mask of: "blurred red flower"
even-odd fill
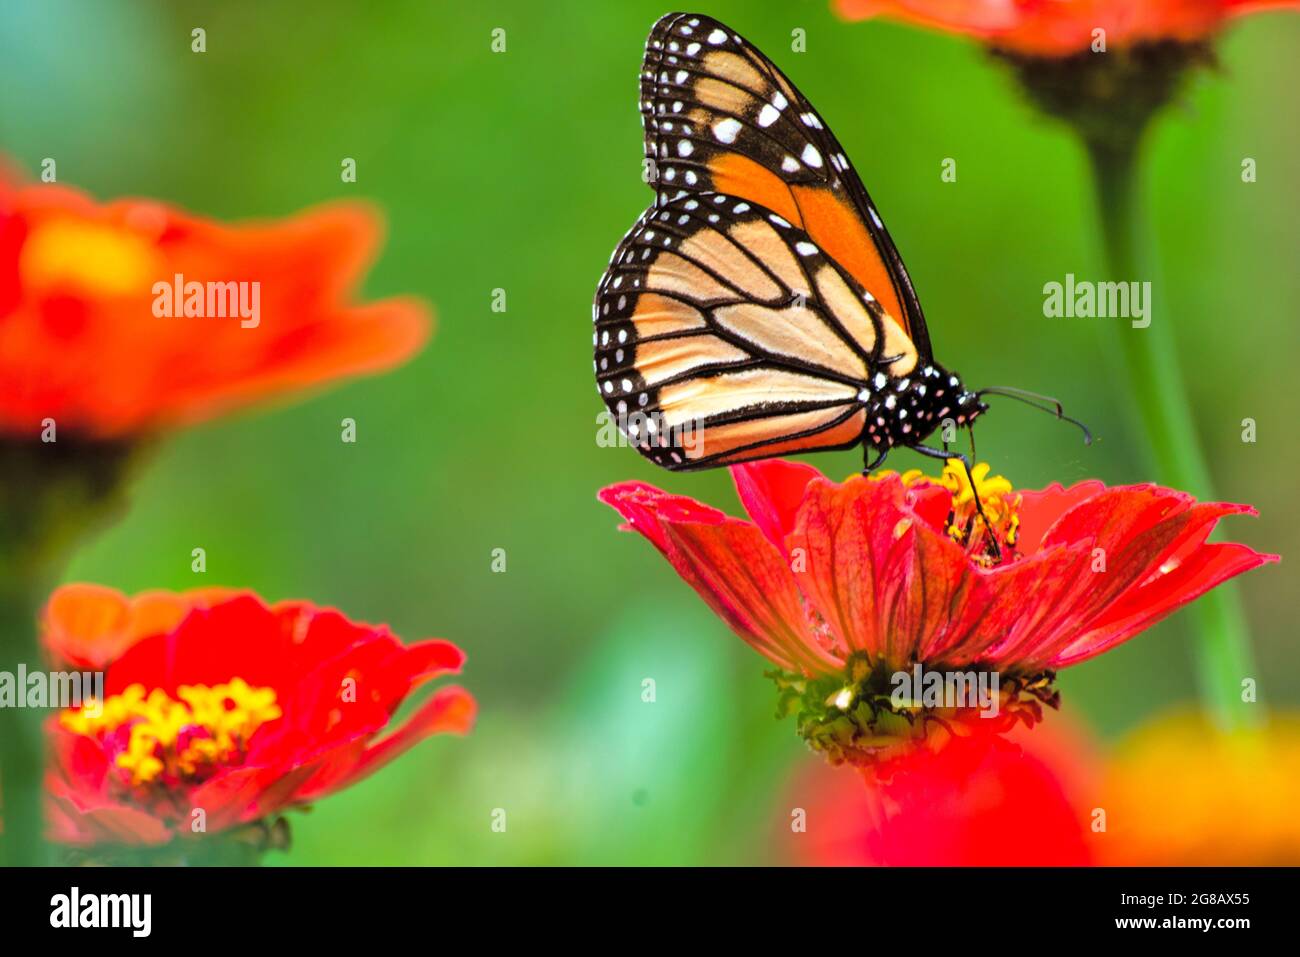
[[[930,28],[971,36],[997,48],[1023,54],[1050,57],[1070,55],[1091,49],[1094,30],[1105,29],[1107,46],[1122,47],[1144,42],[1171,40],[1194,43],[1216,31],[1229,18],[1273,7],[1296,8],[1296,0],[834,0],[833,7],[844,19],[859,20],[882,16]]]
[[[381,239],[377,217],[363,205],[332,204],[277,221],[230,226],[199,218],[154,201],[128,198],[100,205],[82,193],[57,184],[20,184],[0,167],[0,436],[37,437],[48,417],[62,430],[93,439],[110,439],[200,421],[240,405],[391,367],[412,355],[427,338],[430,322],[428,307],[407,297],[360,306],[350,301]],[[234,313],[240,295],[251,314],[256,292],[256,321]],[[192,315],[185,314],[187,290],[200,290]]]
[[[1219,519],[1230,514],[1255,514],[1249,506],[1196,502],[1190,495],[1153,485],[1108,488],[1097,480],[1016,493],[1005,479],[987,477],[987,465],[975,469],[978,492],[1002,547],[995,548],[974,513],[975,497],[961,470],[950,466],[940,480],[886,473],[834,483],[806,464],[772,460],[731,467],[739,495],[752,520],[739,520],[701,503],[635,481],[611,486],[599,495],[652,543],[735,632],[777,667],[786,712],[799,711],[801,733],[834,762],[873,759],[895,743],[928,733],[921,708],[889,702],[891,678],[920,664],[933,673],[963,669],[1000,675],[1000,723],[1040,716],[1038,702],[1057,703],[1051,685],[1055,669],[1084,661],[1118,645],[1228,578],[1275,559],[1240,544],[1205,541]]]
[[[434,677],[459,671],[465,656],[455,645],[438,639],[403,646],[386,627],[354,623],[336,611],[293,601],[269,607],[251,593],[205,591],[168,596],[156,593],[131,599],[94,586],[72,585],[59,590],[48,605],[43,623],[48,649],[56,661],[100,660],[105,668],[104,699],[64,710],[50,721],[53,756],[48,774],[53,838],[68,843],[162,844],[173,838],[194,838],[199,809],[208,834],[266,819],[293,806],[313,801],[364,778],[432,733],[468,733],[475,714],[474,698],[460,686],[441,687],[396,730],[380,737],[395,711],[415,688]]]
[[[1020,727],[1003,736],[985,734],[953,739],[937,752],[920,749],[892,764],[887,778],[872,772],[862,781],[815,761],[800,769],[781,804],[778,846],[786,860],[805,865],[926,865],[1289,866],[1300,862],[1300,822],[1293,811],[1300,796],[1300,717],[1293,713],[1265,714],[1258,726],[1227,732],[1195,712],[1177,712],[1139,726],[1101,759],[1088,736],[1064,720],[1030,732]]]
[[[1105,836],[1092,833],[1094,799],[1101,767],[1085,735],[1061,722],[1029,733],[1023,726],[1003,735],[986,732],[950,740],[937,753],[920,748],[899,762],[888,781],[870,777],[866,787],[854,776],[836,772],[823,762],[810,762],[796,778],[785,798],[790,808],[804,811],[799,827],[794,827],[793,811],[782,810],[782,852],[793,863],[816,866],[874,865],[891,866],[1056,866],[1087,865],[1095,862],[1094,843]]]

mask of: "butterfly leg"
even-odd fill
[[[864,468],[862,473],[864,476],[869,474],[884,462],[888,454],[888,448],[879,448],[874,459],[867,461],[866,454],[864,454]]]
[[[931,448],[923,445],[912,446],[914,451],[925,456],[945,461],[955,458],[962,463],[973,494],[977,514],[984,524],[989,535],[994,561],[1001,561],[1001,549],[992,525],[984,511],[975,481],[973,477],[970,458],[963,453]]]

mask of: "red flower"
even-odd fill
[[[799,711],[801,733],[834,761],[866,763],[931,730],[925,718],[967,717],[972,704],[928,706],[917,688],[896,694],[916,670],[984,676],[991,698],[979,710],[1007,721],[1037,719],[1040,701],[1055,705],[1051,684],[1056,669],[1086,660],[1116,646],[1226,579],[1274,559],[1239,544],[1205,541],[1220,517],[1254,511],[1243,505],[1195,502],[1189,495],[1154,485],[1108,488],[1098,481],[1015,493],[1003,479],[986,479],[987,466],[975,469],[980,498],[1001,544],[997,559],[984,527],[974,517],[974,496],[960,469],[949,468],[939,482],[911,473],[831,482],[809,465],[771,460],[731,468],[738,492],[753,521],[733,519],[706,505],[634,481],[606,488],[599,495],[660,550],[678,572],[743,639],[778,667],[785,711]]]
[[[1055,723],[1029,734],[1021,727],[1004,736],[986,732],[949,740],[937,754],[920,748],[907,757],[888,782],[869,779],[867,788],[858,779],[835,772],[822,762],[812,763],[797,777],[780,816],[786,835],[780,842],[793,863],[816,866],[874,865],[897,866],[1072,866],[1094,864],[1097,853],[1091,825],[1100,768],[1085,735]],[[793,827],[790,808],[803,810],[802,827]]]
[[[834,9],[849,21],[881,16],[973,37],[1001,49],[1036,56],[1065,56],[1091,49],[1094,30],[1105,29],[1108,46],[1123,47],[1138,43],[1166,40],[1196,42],[1217,31],[1228,18],[1272,7],[1296,8],[1296,0],[834,0]]]
[[[50,722],[53,758],[49,774],[54,839],[68,843],[156,844],[195,837],[197,819],[209,834],[266,819],[293,806],[313,801],[364,778],[430,734],[466,733],[472,725],[476,702],[464,689],[452,686],[437,690],[400,728],[380,737],[394,712],[419,684],[460,669],[464,654],[448,641],[429,640],[404,647],[386,627],[353,623],[336,611],[293,601],[269,607],[251,593],[199,593],[131,599],[118,595],[115,613],[104,613],[113,603],[103,590],[73,585],[56,593],[47,610],[45,632],[56,657],[80,640],[68,628],[79,621],[88,623],[87,641],[129,634],[106,664],[104,700],[65,710]],[[181,604],[190,606],[179,622],[172,613]]]
[[[409,298],[356,306],[350,300],[380,240],[375,216],[364,206],[336,203],[275,222],[230,226],[195,217],[153,201],[126,199],[100,205],[78,191],[54,184],[16,184],[0,172],[0,434],[36,439],[50,417],[59,429],[102,440],[199,421],[240,405],[393,366],[413,354],[429,334],[427,307]],[[185,312],[193,290],[193,312]]]

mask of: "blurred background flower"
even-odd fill
[[[1098,845],[1098,862],[1111,865],[1237,866],[1300,866],[1300,723],[1295,711],[1273,713],[1249,728],[1226,733],[1204,714],[1182,710],[1145,724],[1120,741],[1106,769],[1098,802],[1107,812],[1107,835]]]
[[[396,299],[363,306],[350,301],[379,244],[378,216],[365,206],[334,204],[279,220],[228,227],[149,200],[121,200],[101,205],[76,190],[53,183],[22,183],[0,178],[0,431],[13,440],[38,441],[51,419],[65,440],[142,438],[164,429],[205,419],[236,406],[392,366],[410,357],[427,338],[429,310],[416,299]]]
[[[953,740],[943,752],[918,751],[896,762],[892,778],[866,781],[809,759],[772,810],[773,835],[789,862],[804,865],[917,865],[1294,866],[1300,862],[1300,830],[1294,810],[1300,797],[1300,718],[1292,711],[1264,717],[1255,727],[1229,733],[1217,728],[1206,715],[1183,709],[1146,722],[1108,748],[1065,713],[1036,729],[1019,728],[1006,735]]]
[[[1037,56],[1063,56],[1087,50],[1095,39],[1093,30],[1104,29],[1108,46],[1129,46],[1143,42],[1170,40],[1195,42],[1218,30],[1229,18],[1272,7],[1296,7],[1294,0],[834,0],[835,10],[849,21],[881,17],[967,35],[1000,48]]]
[[[91,845],[90,859],[110,862],[136,845],[156,846],[151,860],[194,863],[225,853],[233,829],[237,848],[253,853],[262,848],[248,835],[273,833],[277,816],[360,781],[429,735],[470,731],[476,701],[460,686],[442,686],[387,735],[380,734],[410,693],[432,679],[459,672],[465,656],[452,643],[434,639],[403,646],[386,627],[354,623],[336,611],[288,601],[269,607],[249,592],[153,594],[131,598],[76,584],[56,592],[46,610],[43,635],[56,659],[77,648],[102,650],[106,637],[115,650],[96,655],[105,671],[104,697],[59,712],[49,724],[54,756],[50,776],[53,838],[73,845]]]
[[[357,306],[352,296],[379,243],[377,216],[365,206],[334,204],[278,221],[232,227],[186,214],[157,201],[122,200],[102,205],[56,182],[21,183],[0,164],[0,669],[36,664],[32,617],[35,604],[74,541],[121,509],[126,472],[139,447],[162,432],[253,402],[312,388],[352,375],[386,369],[410,357],[428,336],[429,310],[413,298]],[[22,821],[0,845],[0,858],[30,863],[40,859],[39,827],[27,820],[38,812],[39,733],[30,717],[8,709],[0,715],[0,777],[12,821]],[[42,168],[57,177],[57,165]]]
[[[1022,726],[1006,735],[978,734],[970,738],[953,739],[940,752],[918,751],[898,762],[892,781],[864,784],[859,778],[808,762],[790,786],[773,818],[782,824],[779,839],[791,863],[816,866],[875,865],[904,866],[1060,866],[1093,864],[1090,799],[1102,767],[1087,734],[1062,715],[1032,731]]]

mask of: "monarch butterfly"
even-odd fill
[[[1021,390],[996,387],[975,392],[934,359],[924,315],[900,255],[844,150],[811,104],[770,60],[733,30],[704,15],[677,13],[659,19],[647,40],[639,83],[647,180],[656,191],[655,200],[617,246],[597,290],[593,308],[596,387],[622,431],[645,457],[670,470],[701,469],[796,452],[864,446],[864,470],[871,471],[899,444],[934,458],[969,458],[920,444],[942,424],[968,428],[988,408],[982,397],[1002,394],[1065,417],[1057,401]]]

